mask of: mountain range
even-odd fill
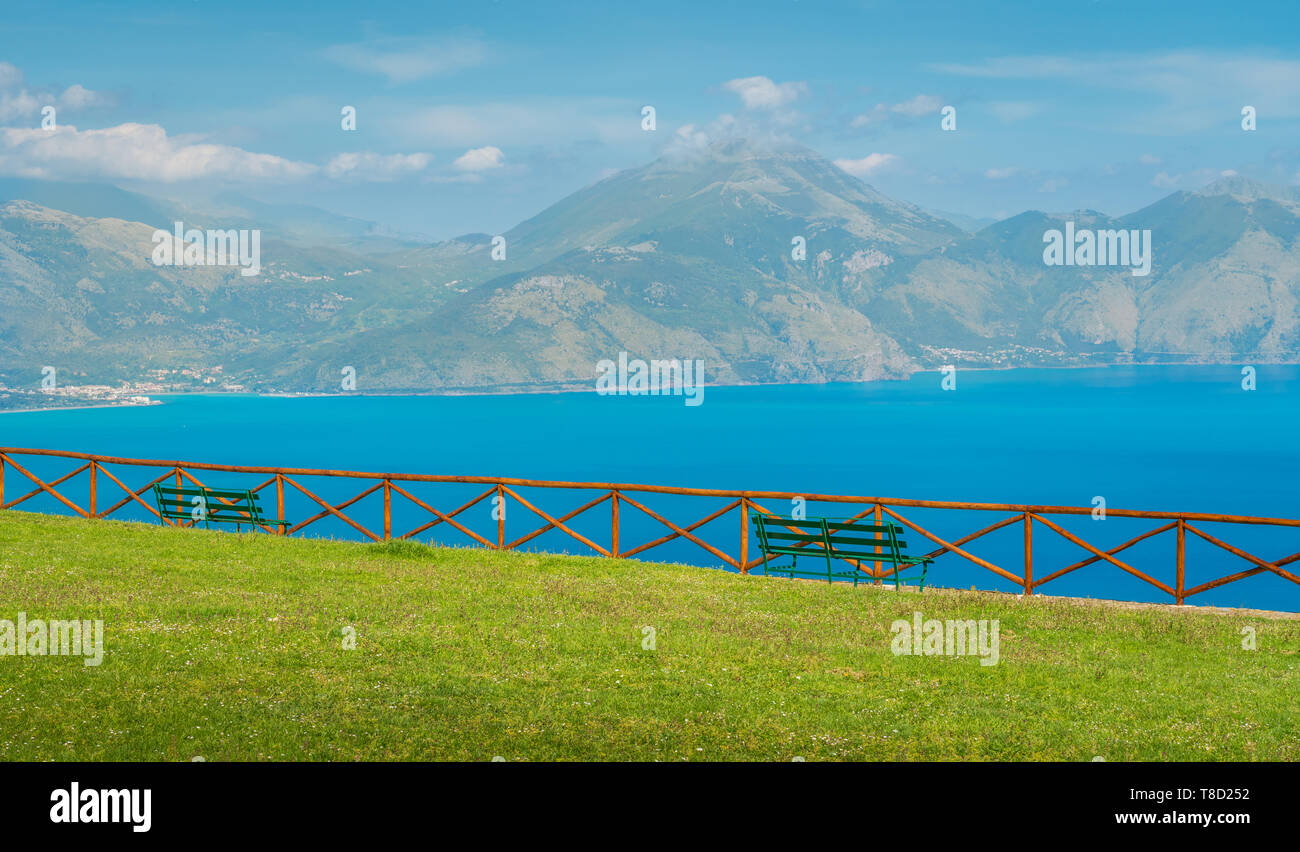
[[[704,359],[709,383],[857,381],[899,377],[944,364],[999,366],[1300,360],[1300,190],[1227,177],[1197,192],[1177,192],[1129,215],[1027,212],[983,226],[886,197],[807,148],[772,149],[734,140],[626,170],[582,189],[501,235],[474,234],[436,243],[312,208],[267,204],[231,195],[177,203],[105,185],[0,179],[0,382],[16,388],[39,386],[43,365],[57,365],[66,383],[183,382],[275,392],[337,392],[343,367],[355,369],[358,392],[532,390],[591,385],[598,360],[618,357]],[[235,267],[153,265],[152,234],[179,219],[189,228],[261,229],[262,274],[244,278]],[[1128,266],[1048,266],[1044,261],[1044,233],[1067,225],[1074,229],[1150,231],[1151,274],[1136,277]]]

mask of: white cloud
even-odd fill
[[[382,110],[371,107],[369,113],[387,135],[405,144],[421,148],[442,147],[472,147],[489,138],[499,146],[569,145],[576,140],[595,140],[607,143],[626,143],[643,139],[647,134],[640,129],[640,102],[609,98],[562,99],[537,97],[525,100],[457,105],[451,104],[412,109],[397,102],[385,102]]]
[[[1208,168],[1199,168],[1188,172],[1171,174],[1163,170],[1156,174],[1150,182],[1152,186],[1163,189],[1194,188],[1199,188],[1220,178],[1236,176],[1237,172],[1231,169],[1223,170]]]
[[[889,111],[906,116],[916,117],[938,112],[943,105],[942,99],[937,96],[920,94],[906,101],[892,105]]]
[[[504,154],[500,149],[494,146],[487,146],[468,150],[454,161],[453,166],[457,169],[464,172],[479,172],[499,168],[504,165]]]
[[[865,157],[857,160],[849,159],[836,159],[833,164],[845,172],[860,178],[868,175],[880,169],[897,163],[900,159],[897,155],[886,153],[872,153]]]
[[[383,182],[424,170],[433,159],[430,155],[423,153],[385,155],[372,152],[346,152],[335,155],[325,166],[325,173],[328,177]]]
[[[1146,165],[1159,165],[1162,161],[1159,156],[1148,154],[1144,154],[1139,157],[1139,163]]]
[[[15,92],[6,92],[0,91],[0,121],[10,121],[26,119],[39,113],[41,107],[50,102],[33,95],[25,90]]]
[[[1039,192],[1048,193],[1053,193],[1069,184],[1068,180],[1064,178],[1050,178],[1042,183],[1038,189]]]
[[[746,108],[755,109],[774,109],[792,102],[808,91],[804,82],[794,82],[776,83],[765,75],[729,80],[722,87],[736,94],[740,97]]]
[[[62,125],[54,130],[18,128],[0,128],[0,174],[40,178],[90,178],[146,180],[168,182],[205,178],[227,178],[241,180],[286,180],[304,177],[318,171],[316,166],[271,155],[251,152],[231,146],[185,142],[170,138],[161,126],[129,123],[107,128],[81,131],[70,125]]]
[[[105,95],[85,88],[77,83],[67,88],[59,98],[59,105],[74,108],[87,108],[107,105],[111,103],[112,99]]]
[[[1014,167],[993,168],[987,169],[984,173],[985,178],[993,180],[1002,180],[1010,178],[1020,173],[1023,170],[1019,167]]]
[[[440,39],[392,37],[373,39],[357,43],[334,45],[323,51],[326,58],[344,67],[357,71],[385,75],[392,83],[405,83],[480,65],[486,59],[487,51],[481,41],[465,38]]]
[[[1008,56],[970,64],[937,64],[929,67],[940,72],[989,79],[1057,80],[1064,85],[1156,95],[1160,99],[1153,104],[1147,99],[1114,99],[1118,107],[1138,113],[1129,123],[1129,129],[1156,134],[1181,133],[1239,121],[1241,107],[1248,104],[1275,118],[1300,118],[1300,88],[1294,84],[1300,77],[1300,60],[1220,52],[1183,51],[1158,53],[1075,56]]]
[[[38,116],[43,106],[54,106],[59,109],[79,109],[103,106],[111,103],[112,99],[101,93],[92,91],[78,84],[70,85],[60,96],[48,91],[28,89],[24,84],[24,74],[20,69],[10,63],[0,62],[0,121],[26,120]]]
[[[20,87],[24,78],[22,71],[12,64],[5,62],[0,62],[0,90],[8,90]]]
[[[668,147],[675,152],[704,150],[709,146],[711,140],[708,132],[699,129],[693,124],[687,124],[677,128]]]
[[[930,115],[936,115],[945,103],[938,95],[919,94],[909,99],[894,104],[878,103],[870,110],[855,117],[850,123],[852,127],[858,128],[899,119],[915,119]]]

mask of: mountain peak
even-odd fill
[[[1231,174],[1220,178],[1194,193],[1198,196],[1228,196],[1241,201],[1254,201],[1262,199],[1291,203],[1300,203],[1300,188],[1268,184],[1235,174]]]

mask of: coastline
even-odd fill
[[[587,383],[563,383],[526,389],[516,386],[507,385],[420,390],[408,389],[367,392],[281,391],[261,392],[244,390],[227,392],[210,390],[154,392],[153,401],[147,404],[116,403],[24,408],[0,410],[0,414],[34,413],[111,408],[141,408],[165,405],[167,397],[251,397],[273,399],[366,397],[405,397],[526,396],[594,392],[594,387]],[[1055,370],[1100,370],[1120,368],[1172,367],[1201,368],[1237,366],[1246,362],[1224,361],[1208,363],[1189,363],[1181,361],[1093,364],[968,366],[956,365],[959,373]],[[710,388],[812,386],[835,384],[852,384],[871,385],[893,382],[907,382],[917,375],[941,372],[939,367],[915,370],[905,377],[872,379],[858,381],[840,380],[816,382],[730,382],[704,385]],[[1254,364],[1266,366],[1297,366],[1300,361],[1263,361],[1255,360]]]
[[[20,408],[4,410],[0,410],[0,415],[13,414],[48,413],[63,411],[70,411],[117,408],[149,408],[166,404],[160,400],[148,404],[117,403],[94,404],[71,406],[39,407],[33,408]]]

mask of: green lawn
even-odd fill
[[[105,657],[97,668],[72,657],[0,656],[0,759],[49,760],[491,760],[761,760],[1044,759],[1300,760],[1300,620],[935,590],[919,593],[752,577],[680,565],[395,544],[372,545],[173,529],[0,511],[0,617],[104,619]],[[894,656],[890,624],[919,610],[928,618],[999,619],[1000,664],[986,667],[973,657]],[[1258,651],[1242,650],[1242,627],[1256,629]],[[644,627],[655,629],[655,650],[642,649]],[[356,650],[343,648],[346,627],[356,629]]]

